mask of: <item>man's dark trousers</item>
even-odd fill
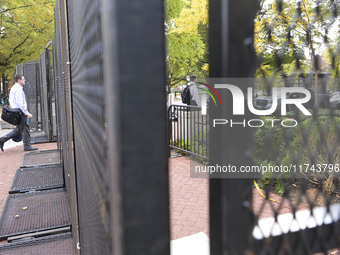
[[[21,120],[20,124],[15,127],[16,128],[6,135],[0,138],[3,142],[5,142],[21,133],[23,134],[23,140],[24,148],[28,148],[30,145],[30,131],[29,127],[27,123],[27,116],[22,113],[21,118]]]

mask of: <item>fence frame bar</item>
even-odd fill
[[[253,77],[255,65],[255,53],[253,47],[253,25],[258,3],[252,0],[243,0],[239,1],[225,0],[217,0],[215,1],[209,1],[209,52],[210,78],[246,78]],[[215,255],[228,254],[244,254],[247,248],[249,233],[251,230],[251,213],[247,203],[244,201],[251,201],[251,180],[247,179],[210,179],[210,253]],[[211,165],[218,162],[226,165],[230,164],[238,167],[242,164],[245,165],[249,160],[246,155],[249,141],[248,139],[249,133],[248,129],[226,128],[221,129],[214,129],[210,134],[210,153]],[[221,101],[226,102],[220,110],[224,116],[232,116],[232,100],[229,94]],[[214,113],[210,113],[210,118],[214,119]],[[245,193],[248,189],[249,193]]]
[[[112,189],[111,206],[113,234],[113,254],[119,255],[154,254],[170,255],[168,164],[167,123],[166,119],[165,62],[164,15],[163,1],[153,0],[142,1],[134,0],[128,2],[123,0],[102,0],[104,65],[104,81],[107,110],[108,138],[108,164],[111,177]]]

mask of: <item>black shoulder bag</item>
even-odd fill
[[[13,125],[19,125],[21,121],[21,113],[22,113],[20,108],[9,108],[7,104],[6,106],[4,106],[2,110],[1,119]]]

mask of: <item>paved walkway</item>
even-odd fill
[[[170,208],[171,242],[172,255],[192,255],[209,254],[209,180],[204,178],[190,178],[190,160],[183,156],[179,157],[171,157],[169,160],[169,177],[170,199]],[[9,141],[5,144],[5,152],[0,153],[0,162],[2,162],[0,169],[0,195],[2,190],[4,194],[0,198],[0,214],[6,199],[7,193],[14,175],[15,171],[19,166],[23,152],[22,144]],[[266,200],[254,189],[253,196],[253,207],[255,214],[259,215],[259,218],[265,218],[274,216],[273,208],[277,209],[280,208],[280,214],[291,212],[291,205],[287,200],[275,195],[270,196],[274,199],[278,200],[280,204],[273,203]],[[54,143],[50,144],[44,144],[38,145],[39,150],[55,148],[57,144]],[[11,130],[0,130],[0,137]],[[195,252],[192,247],[195,247]]]
[[[190,160],[185,157],[169,158],[170,205],[171,243],[171,255],[209,255],[209,180],[201,178],[190,178]],[[278,218],[281,228],[288,227],[294,232],[301,228],[299,226],[293,231],[292,216],[292,201],[274,194],[270,194],[271,198],[279,202],[277,203],[264,199],[255,188],[253,191],[253,208],[254,212],[258,217],[261,230],[255,228],[253,235],[263,238],[263,235],[279,235],[283,231],[276,231],[277,229],[273,228],[274,224],[274,209],[279,214]],[[310,215],[308,207],[301,205],[297,207],[297,217],[309,219]],[[317,211],[323,209],[319,207],[313,210],[315,219],[324,219],[324,214]],[[328,251],[328,255],[340,255],[340,249],[333,249]],[[316,253],[312,255],[320,255],[324,253]],[[338,208],[332,208],[338,211]],[[304,221],[299,219],[300,223]]]
[[[10,188],[17,169],[19,169],[22,161],[22,157],[24,153],[29,153],[23,151],[23,142],[15,142],[11,139],[4,144],[4,152],[0,151],[0,216],[3,210],[8,194]],[[0,138],[13,130],[14,126],[4,122],[0,118]],[[41,150],[57,149],[57,143],[48,143],[44,144],[33,145],[37,147]],[[0,107],[0,115],[1,113],[2,105]]]
[[[22,162],[22,158],[24,154],[30,152],[24,152],[22,145],[15,146],[20,143],[16,143],[12,146],[9,146],[10,141],[5,143],[4,152],[0,151],[0,216],[3,210],[8,194],[9,196],[8,192],[11,186],[17,169],[19,169]],[[35,144],[34,146],[39,148],[39,151],[44,150],[48,150],[57,149],[57,143],[46,143],[44,144]]]
[[[190,160],[185,157],[178,157],[169,159],[169,171],[170,193],[170,208],[171,230],[171,240],[173,240],[202,232],[209,235],[209,200],[208,179],[190,178]],[[22,142],[17,143],[10,140],[4,144],[5,153],[4,151],[1,155],[2,161],[7,159],[5,158],[14,153],[8,149],[13,148],[21,157],[22,153]],[[15,170],[20,166],[14,165],[11,174],[6,179],[4,175],[3,177],[4,171],[1,175],[2,182],[0,182],[1,187],[5,179],[7,186],[3,189],[7,189],[11,182],[14,176]],[[11,129],[1,129],[2,122],[0,119],[0,137],[11,131]],[[20,164],[21,159],[16,161],[15,163]],[[5,202],[5,197],[1,199]]]
[[[190,160],[185,157],[169,158],[169,171],[170,193],[170,213],[171,235],[171,240],[203,232],[209,235],[209,180],[201,178],[190,178]]]
[[[171,235],[171,240],[173,240],[198,233],[203,232],[209,235],[209,179],[203,178],[190,178],[190,161],[187,157],[181,156],[179,157],[173,157],[169,159],[169,172],[170,194],[170,213]],[[291,212],[291,206],[288,200],[272,193],[270,197],[280,202],[279,204],[266,200],[253,188],[253,205],[254,213],[260,218],[274,217],[274,210],[278,210],[280,214]],[[176,155],[174,152],[172,156]]]

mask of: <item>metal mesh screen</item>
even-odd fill
[[[228,32],[217,32],[221,37],[220,43],[228,36],[227,52],[234,48],[235,56],[223,54],[223,50],[214,50],[213,60],[220,58],[228,64],[212,67],[215,77],[257,77],[251,82],[252,89],[247,96],[252,99],[254,110],[249,109],[242,117],[228,114],[229,126],[225,129],[235,137],[222,132],[229,140],[219,137],[223,141],[230,142],[226,147],[230,150],[223,156],[239,170],[246,166],[249,171],[242,176],[238,174],[234,179],[212,180],[211,218],[212,230],[212,243],[213,251],[219,254],[226,250],[230,254],[239,254],[246,251],[250,254],[339,254],[339,234],[340,203],[339,194],[339,141],[340,119],[336,98],[339,88],[339,1],[279,1],[262,1],[255,7],[252,1],[245,1],[242,9],[232,4],[226,8],[222,4],[222,16],[228,17],[217,22],[213,17],[210,25],[213,32],[220,25],[226,27]],[[302,105],[285,104],[287,98],[291,102],[308,98]],[[250,44],[258,57],[247,59]],[[232,234],[238,227],[245,237]],[[241,119],[245,121],[230,126],[230,121]],[[256,110],[263,111],[270,109],[270,113],[260,115]],[[234,27],[233,21],[239,23],[239,27]],[[243,32],[253,26],[253,31]],[[221,216],[221,220],[215,219]]]
[[[67,191],[74,194],[75,190],[70,188],[72,182],[74,184],[75,173],[74,173],[73,142],[72,110],[71,103],[71,91],[69,74],[68,41],[67,36],[65,1],[57,1],[56,3],[55,12],[59,15],[56,15],[56,38],[55,36],[56,51],[55,55],[56,85],[58,105],[58,120],[60,132],[60,138],[61,142],[60,145],[62,154],[62,158],[65,168],[65,183]]]
[[[80,245],[83,254],[110,254],[111,232],[109,213],[109,178],[106,163],[106,150],[105,127],[104,105],[102,59],[101,25],[100,14],[100,1],[80,1],[74,0],[68,2],[70,45],[70,50],[74,115],[74,123],[75,149],[77,173],[79,213]],[[81,20],[75,17],[79,15],[85,18]],[[86,196],[80,194],[86,194]]]
[[[39,93],[40,81],[39,65],[38,61],[33,61],[23,64],[23,75],[25,76],[26,82],[24,89],[27,103],[27,108],[29,112],[34,116],[31,120],[30,128],[33,129],[37,130],[38,128],[38,122],[40,114],[39,108],[40,104],[40,97]]]
[[[0,238],[3,239],[6,237],[27,233],[62,227],[66,226],[70,226],[71,222],[70,217],[70,210],[68,202],[67,194],[64,189],[56,189],[52,190],[12,195],[8,197],[5,207],[0,219],[1,228],[0,233]]]
[[[46,237],[36,238],[32,240],[21,241],[3,245],[0,248],[0,254],[5,255],[11,255],[32,254],[36,254],[34,255],[43,254],[56,254],[71,255],[75,254],[73,250],[74,246],[72,236],[69,232],[65,234],[59,234]]]
[[[76,183],[75,161],[74,152],[73,114],[72,93],[70,74],[69,42],[68,35],[68,18],[66,2],[62,0],[60,1],[56,1],[55,12],[55,21],[56,31],[54,41],[55,50],[54,57],[55,83],[56,91],[58,119],[60,146],[62,152],[61,154],[64,165],[65,186],[69,194],[70,202],[72,210],[72,220],[73,224],[78,226],[77,190]],[[72,231],[75,242],[79,243],[78,232],[78,228],[73,228]]]
[[[23,64],[18,64],[16,67],[16,73],[21,74],[23,74]]]
[[[50,130],[50,135],[48,138],[53,141],[57,141],[57,128],[56,97],[54,79],[54,67],[53,54],[54,40],[52,39],[49,46],[47,48],[48,74],[48,98],[47,96],[50,116],[49,114]]]
[[[21,193],[31,191],[35,191],[48,189],[59,188],[63,187],[64,183],[63,176],[63,170],[61,165],[54,165],[50,166],[41,166],[19,169],[17,170],[12,184],[9,193]]]
[[[67,143],[68,135],[67,131],[66,108],[65,87],[64,74],[62,54],[61,30],[59,8],[59,3],[60,2],[56,1],[55,12],[56,13],[55,18],[55,31],[56,29],[55,38],[55,45],[56,43],[55,52],[55,64],[56,76],[55,74],[56,81],[55,81],[57,93],[58,107],[58,124],[60,136],[60,145],[62,156],[67,156]],[[66,189],[69,190],[70,186],[67,177],[65,180]],[[68,175],[70,170],[68,167],[65,167],[65,175]],[[66,158],[62,160],[67,163],[67,158]]]
[[[51,141],[56,139],[56,121],[55,106],[54,104],[55,98],[52,68],[52,58],[51,43],[49,43],[43,51],[39,59],[37,60],[31,61],[24,64],[17,65],[17,71],[25,76],[26,80],[26,84],[24,88],[28,110],[33,116],[31,120],[30,127],[31,130],[42,133],[45,138],[43,142]],[[32,143],[41,142],[34,139],[32,139]]]
[[[102,1],[68,1],[58,0],[56,4],[55,11],[54,64],[57,101],[58,134],[65,170],[65,183],[70,196],[74,227],[72,231],[79,230],[79,245],[81,254],[109,254],[113,252],[112,245],[115,233],[120,238],[120,229],[124,229],[124,240],[117,240],[116,250],[124,249],[124,252],[133,253],[138,250],[168,251],[168,222],[168,203],[166,161],[166,140],[161,139],[165,133],[165,89],[160,86],[164,78],[163,5],[158,1],[149,1],[146,6],[137,1],[130,4],[138,7],[130,9],[124,1],[113,3],[107,0],[106,5],[118,4],[118,13],[125,12],[124,16],[116,15],[121,25],[107,19],[106,29],[102,27],[102,15],[112,18],[112,7],[101,10]],[[110,64],[104,65],[109,68],[106,74],[111,73],[110,67],[114,66],[115,71],[119,69],[121,78],[116,77],[115,87],[125,87],[116,95],[121,95],[122,108],[118,119],[111,120],[111,128],[107,129],[108,124],[105,115],[105,103],[111,103],[104,96],[103,66],[104,54],[110,55],[112,51],[103,52],[102,39],[106,36],[100,31],[111,30],[112,26],[119,28],[121,49],[137,57],[128,60],[120,56],[106,58]],[[118,167],[118,163],[111,159],[111,177],[107,165],[107,148],[109,144],[115,147],[114,141],[107,142],[107,131],[112,131],[111,140],[115,136],[121,136],[124,146],[117,146],[117,151],[124,147],[121,152],[115,152],[119,157],[124,158],[122,165]],[[155,122],[154,130],[161,131],[154,135],[154,131],[148,130],[147,136],[142,136],[147,126],[135,132],[128,122],[130,114],[135,115],[137,122]],[[147,40],[140,40],[141,23],[136,24],[129,17],[140,16]],[[158,194],[151,206],[144,206],[144,201],[152,194]],[[125,41],[129,41],[130,37],[120,36],[132,30],[136,31],[131,38],[134,43],[128,46]],[[146,235],[148,231],[147,227],[154,223],[160,209],[162,214],[156,220],[156,227]],[[156,100],[142,89],[147,87],[158,95]],[[131,98],[122,90],[130,90],[134,90],[132,99],[134,106],[129,105]],[[106,37],[107,46],[112,47],[117,41],[110,39],[111,35]],[[111,222],[113,213],[110,208],[115,208],[114,218],[118,226],[114,229]],[[152,62],[145,70],[139,69],[140,63]],[[148,104],[138,107],[145,100],[156,106],[152,110]],[[122,135],[115,134],[117,126],[124,128]],[[105,86],[106,93],[111,93],[111,83]],[[145,10],[155,10],[151,16],[145,14]],[[130,84],[130,80],[137,80],[138,76],[139,84]],[[108,113],[118,113],[118,107],[114,112],[111,106]],[[134,245],[137,236],[145,236]],[[115,200],[114,196],[121,197],[122,202]],[[133,154],[133,160],[126,159]],[[160,155],[155,162],[154,155]],[[139,54],[131,53],[132,48]],[[138,172],[143,172],[143,177],[139,176]],[[130,222],[135,222],[134,226],[129,226]],[[120,167],[125,169],[121,174]],[[75,193],[77,198],[72,201]],[[145,161],[144,165],[137,163]],[[138,213],[135,208],[141,208]],[[159,243],[156,248],[153,243]],[[127,75],[132,72],[135,76]],[[124,179],[123,184],[118,180]],[[120,177],[114,179],[115,174]],[[72,181],[75,175],[77,180]],[[72,154],[74,148],[74,160]]]
[[[275,87],[306,87],[311,94],[311,100],[304,105],[313,116],[308,117],[295,107],[287,106],[289,118],[296,120],[297,126],[292,128],[280,127],[266,127],[253,133],[253,142],[254,153],[252,159],[252,165],[266,164],[275,167],[285,167],[295,174],[290,175],[283,171],[278,175],[269,172],[263,174],[259,180],[262,190],[254,190],[253,198],[254,228],[252,236],[257,253],[276,254],[309,254],[320,252],[324,254],[339,252],[339,225],[340,209],[338,172],[339,162],[339,135],[340,123],[339,112],[331,105],[334,94],[339,88],[336,69],[339,59],[339,32],[338,1],[276,1],[271,4],[264,0],[260,6],[255,22],[255,46],[260,64],[257,76],[276,78],[257,89],[267,95],[260,96],[254,101],[267,105],[270,99],[275,100],[273,96],[267,94]],[[298,93],[288,95],[291,99],[303,97]],[[281,80],[280,84],[276,84],[275,80]],[[279,117],[280,121],[287,118]]]
[[[52,40],[52,44],[53,74],[54,93],[55,109],[55,118],[56,122],[55,129],[57,141],[58,148],[60,151],[61,147],[61,135],[60,108],[59,103],[60,105],[59,92],[59,81],[58,76],[60,71],[58,69],[58,62],[57,53],[59,45],[57,41],[59,37],[60,29],[56,26],[57,18],[55,18],[55,34]]]
[[[28,153],[23,154],[22,162],[20,167],[23,168],[34,166],[43,165],[52,165],[59,164],[60,162],[60,152],[57,150],[44,150],[40,151],[36,151]]]
[[[48,103],[49,97],[48,88],[49,76],[48,78],[49,72],[49,70],[48,53],[46,49],[41,53],[40,60],[40,81],[41,79],[40,88],[40,101],[41,107],[40,105],[41,113],[41,129],[44,130],[45,135],[49,138],[50,138],[50,109]]]

